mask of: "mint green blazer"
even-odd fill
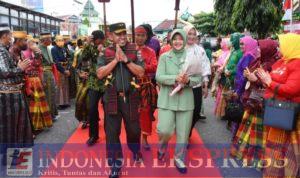
[[[188,111],[194,109],[194,99],[193,94],[192,87],[195,86],[201,82],[201,75],[190,76],[190,80],[189,85],[184,87],[181,91],[177,93],[173,96],[168,96],[174,88],[176,76],[180,73],[184,62],[183,58],[178,58],[174,52],[171,51],[164,54],[160,57],[158,66],[156,74],[156,80],[160,86],[160,91],[158,95],[158,102],[157,104],[158,108],[171,110],[176,111]],[[183,57],[186,56],[184,51]]]

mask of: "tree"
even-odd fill
[[[213,13],[209,13],[201,12],[201,13],[194,15],[194,19],[193,24],[196,28],[199,31],[203,34],[209,34],[211,36],[215,36],[218,34],[215,31],[215,14]]]
[[[231,25],[231,20],[233,9],[235,2],[235,0],[214,0],[214,6],[216,19],[215,20],[215,30],[219,33],[225,35],[235,32]]]
[[[226,34],[231,33],[234,31],[242,32],[246,29],[253,33],[257,34],[260,39],[266,37],[269,33],[273,33],[279,31],[281,27],[281,20],[283,15],[282,4],[282,0],[225,0],[227,1],[219,0],[215,0],[215,5],[214,5],[216,16],[216,30],[222,34]]]
[[[264,38],[270,33],[274,33],[280,30],[281,24],[281,20],[283,15],[282,4],[280,0],[236,0],[233,8],[233,12],[231,20],[231,27],[237,31],[243,31],[245,28],[252,32],[257,34],[259,38]]]
[[[89,27],[90,27],[90,22],[86,16],[83,21],[83,24]]]

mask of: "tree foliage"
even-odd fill
[[[283,15],[282,4],[282,0],[225,0],[215,0],[216,24],[216,30],[222,34],[227,34],[236,31],[242,32],[246,29],[253,33],[257,34],[259,38],[265,38],[269,33],[273,33],[279,31],[281,26],[281,20]]]
[[[89,27],[90,27],[90,20],[89,22],[88,18],[85,17],[83,21],[83,24]]]
[[[234,32],[234,30],[231,25],[231,20],[233,9],[235,2],[235,0],[213,0],[215,1],[214,6],[214,8],[216,16],[215,22],[216,26],[215,29],[218,33],[226,35]]]
[[[213,13],[209,13],[201,12],[201,13],[194,15],[194,19],[193,24],[196,28],[197,30],[203,34],[209,34],[211,36],[216,36],[217,33],[215,31],[215,14]]]

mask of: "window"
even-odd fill
[[[41,17],[41,23],[45,23],[45,18],[43,17]]]
[[[0,15],[0,22],[3,23],[9,23],[9,19],[8,16],[6,16]]]
[[[23,29],[25,32],[27,29],[27,20],[25,19],[20,19],[20,25]]]
[[[11,10],[10,12],[11,16],[16,17],[20,17],[18,15],[18,11],[11,9]]]
[[[28,32],[29,34],[34,34],[36,30],[36,26],[35,28],[34,23],[33,21],[28,21]],[[35,35],[33,35],[33,36],[34,36]]]
[[[24,19],[28,18],[27,17],[27,16],[26,12],[20,12],[20,17]]]
[[[39,22],[35,22],[35,26],[36,28],[40,28],[40,23]]]
[[[28,14],[28,20],[33,20],[33,15],[32,14]]]
[[[1,6],[0,7],[0,13],[5,15],[9,15],[9,11],[8,8]],[[2,21],[1,20],[1,22],[2,22]]]
[[[50,19],[48,19],[46,21],[48,26],[49,24],[50,26]]]
[[[11,17],[11,25],[18,26],[19,25],[19,21],[18,18]]]
[[[40,22],[40,16],[35,16],[35,22]]]

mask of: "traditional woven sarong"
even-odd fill
[[[143,78],[139,79],[139,85],[141,86],[140,91],[142,99],[141,101],[140,114],[140,120],[141,130],[143,134],[147,135],[151,135],[152,125],[152,118],[154,117],[153,114],[156,108],[157,104],[157,92],[155,87],[152,83],[149,77],[145,76]]]
[[[70,98],[72,99],[76,98],[77,93],[77,89],[76,76],[76,72],[72,67],[70,70],[70,74],[71,74],[69,78],[69,85],[70,83],[69,92]]]
[[[80,81],[79,84],[76,97],[76,101],[75,116],[78,120],[79,121],[88,121],[88,94],[87,96],[88,90],[88,86],[86,81]]]
[[[10,93],[7,90],[5,94],[0,92],[0,149],[0,153],[6,150],[1,150],[8,146],[14,146],[14,147],[18,146],[22,147],[23,146],[33,146],[33,140],[32,127],[30,121],[29,112],[28,107],[26,103],[25,98],[22,92],[18,92]],[[2,145],[4,144],[10,144],[8,145]]]
[[[265,160],[271,160],[271,165],[265,168],[263,174],[264,178],[290,177],[294,178],[299,177],[300,169],[300,114],[296,124],[296,129],[292,131],[287,131],[270,127],[269,132],[268,130],[267,136],[265,154]]]
[[[49,109],[50,109],[51,117],[54,119],[58,114],[56,99],[56,92],[57,90],[56,85],[52,71],[52,67],[51,66],[47,66],[45,67],[44,68],[43,76],[44,90],[45,94],[47,103],[48,103]]]
[[[56,97],[57,97],[56,99],[58,103],[58,105],[68,105],[70,104],[69,91],[69,78],[67,77],[63,74],[59,73],[59,78],[60,82],[59,80],[58,91]]]
[[[221,117],[225,116],[226,101],[223,95],[223,93],[224,93],[228,91],[228,89],[224,87],[223,88],[220,84],[217,90],[216,104],[215,107],[215,116],[218,118],[223,118]]]
[[[241,122],[236,135],[234,137],[231,147],[231,155],[237,158],[238,159],[243,159],[247,165],[248,166],[253,166],[259,168],[263,157],[265,145],[266,133],[266,127],[263,126],[263,119],[257,114],[259,113],[250,113],[249,110],[245,110],[243,118]]]
[[[43,87],[40,78],[36,76],[37,77],[30,77],[26,80],[31,83],[31,87],[32,95],[28,97],[29,105],[29,109],[32,122],[32,123],[34,130],[42,130],[45,128],[51,127],[52,125],[52,119],[49,108],[48,103],[47,103]]]

